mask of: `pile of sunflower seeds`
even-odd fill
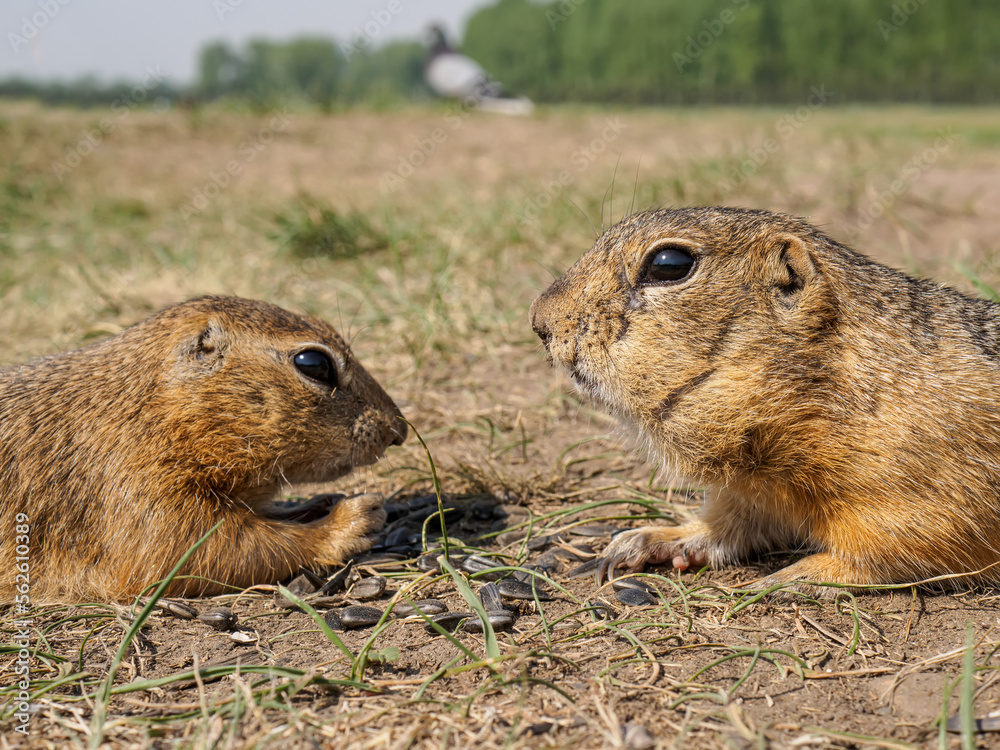
[[[429,634],[460,631],[476,633],[484,631],[483,619],[476,612],[451,610],[442,599],[396,600],[388,607],[375,606],[375,602],[394,593],[388,590],[388,579],[374,571],[415,569],[427,573],[440,573],[443,547],[425,551],[426,545],[441,542],[441,514],[449,531],[465,521],[481,530],[486,521],[490,530],[483,539],[514,551],[519,560],[527,555],[532,562],[515,568],[507,561],[483,555],[446,555],[452,567],[467,573],[470,582],[481,583],[477,595],[493,631],[510,630],[520,614],[519,601],[539,605],[555,598],[545,580],[561,576],[571,579],[595,575],[601,561],[587,539],[612,536],[623,529],[605,522],[576,525],[558,533],[530,534],[529,512],[521,506],[501,504],[495,497],[484,495],[452,499],[439,505],[436,495],[424,495],[399,503],[386,503],[387,525],[368,554],[347,563],[326,579],[305,569],[284,587],[298,599],[324,614],[325,623],[334,631],[370,627],[389,617],[422,622]],[[161,600],[157,606],[176,617],[198,620],[215,629],[230,632],[234,642],[256,643],[255,633],[241,628],[235,615],[228,607],[211,607],[200,612],[187,603]],[[630,608],[659,604],[660,591],[640,578],[626,577],[613,580],[612,591],[617,602]],[[586,603],[593,616],[603,619],[617,617],[611,602],[596,598]],[[278,591],[273,601],[278,609],[299,610],[299,605]]]

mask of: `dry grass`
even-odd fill
[[[525,319],[532,298],[593,242],[593,228],[620,218],[630,205],[720,203],[765,207],[810,216],[834,235],[888,263],[972,289],[1000,283],[995,237],[1000,236],[1000,114],[994,110],[820,109],[791,130],[781,127],[796,111],[555,109],[524,120],[461,115],[441,109],[335,115],[288,112],[281,121],[222,111],[131,113],[60,181],[53,168],[106,113],[43,110],[9,102],[0,108],[0,363],[13,363],[118,331],[167,303],[210,291],[256,297],[323,316],[348,333],[361,360],[382,380],[429,445],[445,494],[484,493],[531,508],[538,526],[555,530],[585,518],[633,519],[644,513],[671,516],[694,512],[687,493],[670,494],[650,480],[651,470],[618,443],[609,420],[579,404],[545,362]],[[822,602],[748,602],[730,587],[782,563],[767,559],[757,566],[696,576],[659,573],[660,605],[594,620],[586,602],[598,593],[590,579],[554,579],[565,591],[558,602],[526,605],[513,633],[497,634],[491,659],[483,636],[430,637],[420,625],[389,619],[380,631],[348,631],[339,651],[306,614],[275,611],[269,590],[222,598],[261,636],[256,647],[234,647],[225,636],[154,613],[133,640],[125,638],[138,608],[102,605],[49,608],[37,613],[32,631],[34,691],[31,746],[130,746],[415,748],[642,747],[641,723],[659,746],[947,747],[960,741],[937,723],[964,702],[980,717],[997,707],[995,591],[945,597],[901,592]],[[430,464],[413,440],[378,466],[341,483],[341,488],[418,495],[431,488]],[[411,567],[392,573],[394,591],[461,600],[451,576],[428,576]],[[203,208],[183,210],[230,161],[240,172]],[[498,551],[472,522],[448,531],[459,543]],[[4,708],[0,746],[27,746]],[[392,190],[386,177],[407,160],[424,162]],[[445,135],[423,159],[408,156],[440,128]],[[519,565],[534,555],[517,543],[501,551]],[[0,647],[4,689],[17,651]],[[864,229],[858,221],[875,204],[884,215]],[[958,137],[928,157],[941,130]],[[915,158],[927,161],[914,178],[903,170]],[[888,206],[882,198],[897,178],[902,188]],[[14,613],[5,612],[0,627],[13,634]],[[975,646],[966,649],[966,620],[974,626]],[[123,661],[109,678],[113,657],[122,648]],[[96,702],[107,685],[111,702]]]

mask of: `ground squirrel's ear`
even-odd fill
[[[201,366],[212,368],[219,366],[225,358],[230,344],[228,332],[217,320],[207,319],[196,334],[187,340],[185,348],[185,355],[189,360],[193,360]]]
[[[795,235],[784,234],[773,244],[774,260],[776,271],[773,282],[774,298],[783,306],[789,308],[795,305],[802,290],[817,278],[818,272],[807,244]]]

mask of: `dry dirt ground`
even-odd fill
[[[326,491],[382,491],[433,549],[437,519],[418,525],[419,505],[433,490],[431,458],[451,513],[447,530],[455,563],[470,550],[493,555],[504,565],[534,564],[547,553],[550,601],[519,600],[514,626],[490,639],[478,633],[430,634],[421,619],[387,617],[380,625],[327,634],[309,614],[276,605],[273,586],[190,603],[197,611],[228,605],[245,640],[156,608],[134,638],[125,637],[142,604],[71,603],[30,612],[32,696],[28,739],[16,731],[13,639],[0,648],[0,747],[325,747],[348,748],[958,747],[960,705],[990,730],[999,707],[997,591],[949,594],[909,589],[823,599],[758,599],[736,587],[790,562],[784,555],[725,570],[680,574],[660,567],[646,572],[656,592],[649,606],[626,606],[590,576],[567,575],[606,544],[612,529],[641,523],[645,515],[667,524],[697,511],[698,488],[665,488],[653,468],[616,436],[613,422],[578,401],[564,376],[549,369],[525,318],[532,298],[589,247],[595,230],[635,207],[721,203],[777,209],[809,217],[831,234],[887,263],[987,294],[1000,280],[996,239],[1000,225],[1000,113],[994,110],[826,108],[670,110],[544,109],[528,119],[499,118],[447,108],[323,115],[293,111],[74,112],[7,103],[0,106],[0,201],[0,365],[75,346],[140,320],[161,305],[206,292],[236,293],[319,314],[349,333],[359,358],[386,386],[429,447],[411,442],[337,486],[293,488],[291,497]],[[455,575],[418,568],[415,547],[401,561],[357,564],[356,575],[387,577],[387,591],[367,606],[437,596],[453,610],[469,611]],[[357,213],[369,223],[327,252],[296,251],[296,239],[329,236],[338,219]],[[496,535],[519,528],[535,538],[559,533],[548,545]],[[17,612],[0,610],[5,642],[17,633]],[[1000,736],[984,731],[968,742],[1000,747]],[[357,600],[342,591],[319,612]],[[552,559],[568,547],[581,559]]]

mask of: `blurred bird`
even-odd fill
[[[435,24],[429,30],[429,51],[425,67],[425,78],[428,85],[435,93],[444,98],[459,99],[471,104],[482,110],[513,115],[527,115],[533,111],[533,103],[525,97],[514,97],[504,91],[500,83],[495,80],[474,60],[454,50],[449,44],[442,28]]]

